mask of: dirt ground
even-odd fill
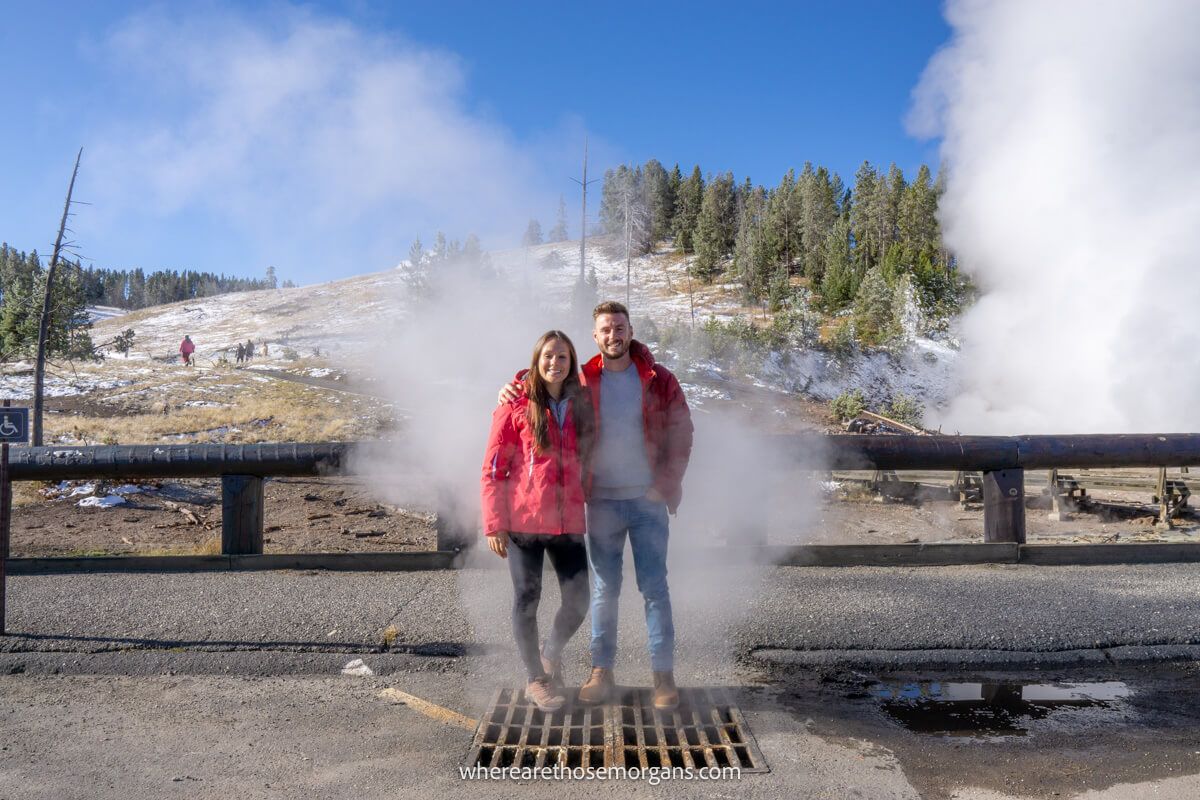
[[[180,481],[149,481],[133,484],[143,491],[124,495],[127,503],[111,508],[79,508],[76,497],[19,502],[13,513],[11,552],[14,557],[79,556],[121,554],[199,554],[220,552],[221,522],[221,491],[219,479]],[[431,513],[381,503],[363,486],[347,479],[277,478],[264,483],[264,549],[266,553],[420,551],[435,548],[434,518]],[[117,485],[92,482],[71,482],[73,486],[96,484],[99,496]]]

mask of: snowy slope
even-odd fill
[[[97,320],[93,339],[103,343],[129,327],[137,332],[130,358],[112,357],[96,367],[83,366],[71,376],[52,377],[47,384],[49,394],[74,394],[150,379],[156,371],[176,366],[179,343],[187,333],[197,345],[197,364],[210,367],[223,356],[232,361],[235,344],[252,338],[260,352],[255,369],[283,369],[301,359],[306,370],[332,368],[354,372],[374,354],[381,329],[388,329],[404,316],[407,296],[402,268],[305,287],[237,293],[161,306]],[[731,379],[784,392],[802,392],[816,399],[829,399],[853,387],[878,404],[899,391],[916,397],[928,406],[942,404],[949,394],[957,349],[944,342],[916,338],[903,352],[862,354],[840,359],[820,350],[799,350],[773,354],[762,367],[733,377],[703,364],[672,364],[680,369],[716,380]],[[691,318],[686,275],[687,260],[665,251],[632,259],[630,306],[636,318],[687,325]],[[570,241],[489,253],[493,267],[513,281],[534,284],[544,301],[567,304],[579,271],[579,242]],[[625,299],[626,264],[623,258],[610,256],[599,240],[588,240],[587,268],[596,272],[600,298]],[[694,285],[697,326],[711,316],[725,321],[743,313],[736,286]],[[27,397],[29,376],[18,365],[0,376],[0,392]],[[704,389],[694,385],[689,392],[697,404],[705,402]],[[268,356],[260,356],[263,341],[270,343]],[[660,347],[660,356],[670,361],[673,354]]]

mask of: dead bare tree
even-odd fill
[[[588,144],[585,136],[585,145],[582,180],[574,178],[570,179],[579,184],[582,189],[580,251],[580,257],[579,276],[573,294],[573,304],[576,308],[577,313],[590,313],[591,309],[585,307],[589,300],[594,303],[594,292],[590,291],[585,275],[586,263],[587,218],[586,213],[587,188],[590,183],[594,183],[596,179],[589,181],[587,177]]]
[[[641,194],[641,188],[634,179],[634,174],[631,170],[626,173],[619,190],[624,220],[624,241],[627,272],[626,277],[626,307],[631,306],[631,285],[632,255],[635,245],[640,252],[644,252],[646,248],[645,240],[649,234],[650,217]]]
[[[82,151],[82,146],[78,153],[69,185],[58,232],[47,272],[39,328],[34,381],[33,425],[32,436],[34,446],[43,446],[43,418],[44,404],[43,391],[46,355],[52,309],[52,293],[56,271],[64,248],[63,240],[72,203],[73,188],[78,174]]]

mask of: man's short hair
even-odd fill
[[[593,320],[604,314],[622,314],[626,316],[627,321],[630,317],[628,310],[624,304],[616,301],[605,301],[596,306],[593,311]]]

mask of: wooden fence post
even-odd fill
[[[983,478],[984,524],[984,541],[1025,543],[1026,537],[1024,469],[1009,469],[985,472]]]
[[[263,478],[256,476],[222,474],[222,555],[263,554],[263,521],[264,517]]]

